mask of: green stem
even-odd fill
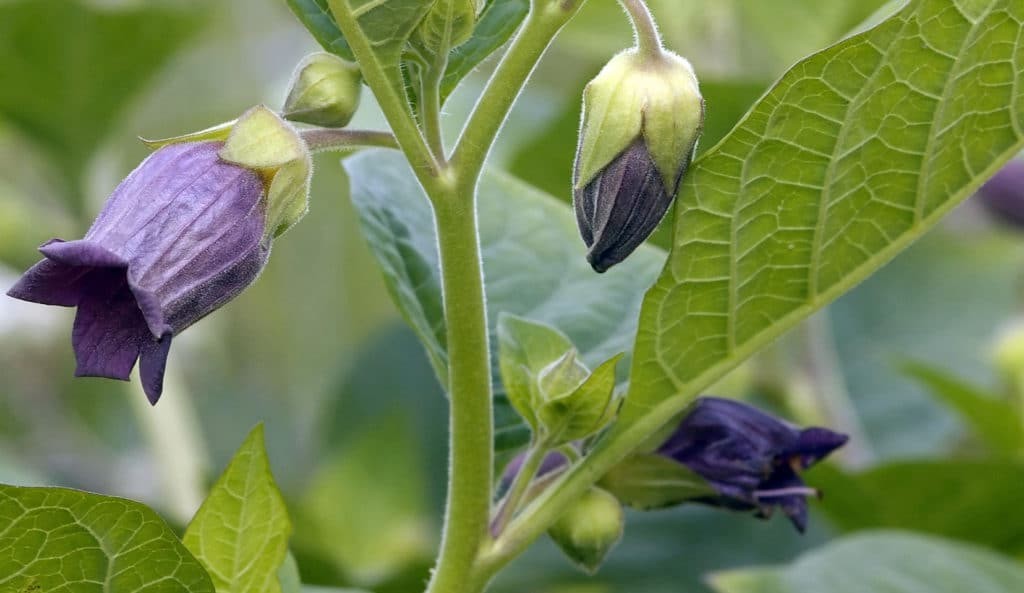
[[[429,593],[452,593],[473,591],[467,582],[482,544],[487,539],[493,477],[493,419],[488,331],[475,201],[453,192],[433,198],[440,256],[449,360],[448,387],[450,402],[450,453],[445,525],[439,557],[428,589]]]
[[[427,143],[437,160],[443,163],[446,158],[441,125],[441,115],[440,84],[447,65],[447,53],[441,53],[436,60],[426,67],[421,85],[421,110],[423,125]]]
[[[652,413],[622,430],[606,436],[580,463],[575,465],[557,482],[530,503],[508,526],[502,536],[481,553],[477,566],[476,579],[486,581],[514,558],[520,554],[538,537],[546,531],[565,510],[618,462],[634,450],[654,433],[672,415],[667,410],[665,414]]]
[[[345,6],[332,0],[328,3],[333,13],[337,16],[336,21],[360,66],[363,78],[372,91],[398,142],[421,182],[428,176],[436,177],[441,173],[439,165],[434,158],[413,118],[406,96],[393,86],[387,72],[376,58],[375,49],[363,33],[358,22],[353,18],[342,18],[338,15],[347,15]]]
[[[476,182],[488,155],[506,118],[522,89],[544,52],[560,29],[570,20],[582,4],[582,0],[533,0],[530,12],[523,25],[488,82],[457,142],[452,159],[452,165],[458,173],[460,180]]]
[[[505,528],[508,522],[519,508],[528,489],[543,461],[547,452],[548,448],[535,439],[530,445],[519,471],[514,478],[508,492],[500,506],[499,510],[491,524],[491,535],[497,538]]]
[[[655,57],[660,56],[663,51],[663,45],[654,19],[644,0],[618,0],[629,16],[634,28],[636,35],[637,46],[640,52],[648,56]]]
[[[389,132],[361,130],[318,128],[300,130],[300,135],[312,152],[343,151],[363,147],[369,147],[400,148],[394,135]]]

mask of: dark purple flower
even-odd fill
[[[152,404],[160,398],[165,365],[172,337],[236,296],[257,277],[269,257],[269,240],[265,239],[265,185],[257,172],[219,159],[220,141],[169,145],[153,153],[118,186],[83,239],[72,241],[52,240],[39,248],[45,258],[25,273],[8,294],[16,299],[78,308],[71,338],[77,362],[76,376],[98,376],[126,380],[138,359],[143,388]]]
[[[673,433],[659,449],[658,453],[679,462],[705,479],[718,493],[714,496],[695,501],[737,510],[756,510],[759,517],[768,518],[778,506],[799,531],[803,532],[807,522],[806,496],[819,494],[805,485],[799,474],[844,444],[849,437],[824,428],[797,428],[752,406],[733,400],[709,397],[698,398]]]
[[[978,198],[988,211],[1002,221],[1018,227],[1024,227],[1024,159],[1014,159],[1009,162],[984,184],[978,193]]]

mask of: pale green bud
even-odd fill
[[[549,529],[548,534],[564,553],[581,569],[591,574],[595,573],[603,562],[607,555],[622,537],[624,526],[624,515],[622,507],[618,500],[606,491],[596,488],[591,488],[578,499],[574,503]]]
[[[1024,319],[1015,319],[1001,328],[994,341],[992,349],[992,357],[997,370],[1008,384],[1015,386],[1024,383]]]
[[[358,66],[332,54],[320,52],[305,57],[297,66],[283,110],[284,117],[290,120],[325,127],[341,128],[348,124],[358,108],[361,90],[361,76]]]
[[[651,234],[669,207],[692,157],[703,126],[704,106],[697,79],[688,61],[666,50],[653,56],[633,48],[616,55],[587,86],[584,92],[583,115],[574,172],[574,203],[581,234],[589,250],[588,259],[596,271],[602,272],[625,258]]]
[[[483,7],[482,0],[436,0],[413,33],[412,42],[432,54],[444,54],[467,41],[471,37],[478,16]]]

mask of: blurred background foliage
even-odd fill
[[[445,401],[421,347],[392,306],[347,198],[347,184],[336,155],[319,155],[309,216],[279,243],[260,281],[230,305],[183,336],[171,360],[169,386],[160,405],[150,410],[132,385],[97,379],[75,380],[68,331],[71,312],[0,299],[0,483],[65,485],[134,498],[154,506],[180,527],[251,426],[265,420],[270,458],[296,525],[292,546],[306,583],[364,588],[382,593],[412,590],[425,579],[436,543],[445,478]],[[720,388],[765,403],[803,423],[826,422],[857,437],[838,463],[812,472],[808,481],[828,492],[806,536],[799,538],[783,520],[764,522],[694,507],[629,516],[625,539],[596,578],[577,575],[548,541],[536,546],[505,573],[495,590],[522,593],[703,592],[709,571],[785,561],[841,533],[877,527],[911,529],[968,541],[1024,560],[1024,522],[1018,517],[1024,486],[1021,392],[1011,352],[998,367],[994,351],[1020,310],[1024,245],[1018,231],[995,223],[971,199],[938,229],[824,312],[734,373]],[[109,191],[147,152],[135,138],[169,136],[232,119],[255,102],[280,106],[293,65],[317,45],[278,0],[0,0],[0,291],[37,259],[36,246],[52,237],[81,235]],[[651,0],[670,47],[689,57],[700,75],[709,110],[703,148],[716,143],[771,83],[798,58],[835,42],[893,4],[878,0],[702,0]],[[582,87],[611,55],[631,42],[631,32],[614,2],[592,0],[553,46],[514,113],[492,160],[533,184],[567,201]],[[493,60],[466,81],[446,107],[453,135]],[[368,99],[353,125],[380,128],[382,120]]]

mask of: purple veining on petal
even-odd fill
[[[126,379],[139,359],[140,377],[147,396],[154,404],[161,394],[165,364],[173,337],[237,295],[257,278],[269,255],[269,242],[265,241],[264,183],[256,172],[219,160],[220,142],[169,145],[152,154],[116,188],[84,238],[76,241],[53,240],[40,248],[46,258],[30,269],[8,293],[11,297],[47,304],[78,307],[72,340],[78,362],[78,374]]]

